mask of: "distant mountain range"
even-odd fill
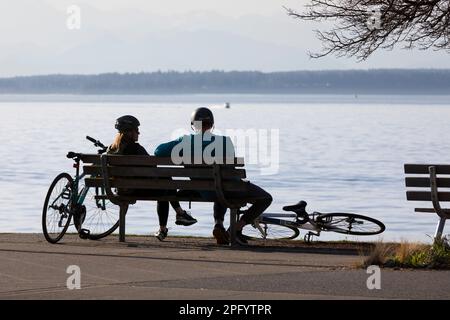
[[[164,72],[138,73],[109,73],[94,75],[59,75],[26,76],[6,78],[0,78],[0,93],[7,94],[172,94],[201,93],[288,93],[293,94],[310,93],[337,94],[341,93],[352,94],[450,94],[450,69],[375,69],[371,70],[347,70],[274,72],[267,73],[252,71],[234,71],[228,72],[220,71],[198,72],[193,71],[181,72],[172,71]]]

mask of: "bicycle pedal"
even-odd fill
[[[80,229],[79,232],[79,237],[82,239],[89,239],[90,234],[90,230],[86,229]]]

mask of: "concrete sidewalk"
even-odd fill
[[[224,300],[247,299],[377,299],[381,298],[450,299],[450,271],[435,271],[381,270],[381,290],[368,290],[366,283],[369,276],[366,271],[354,267],[364,259],[351,245],[329,249],[324,245],[316,245],[285,248],[279,244],[257,245],[240,249],[217,246],[211,238],[170,238],[162,243],[151,237],[127,237],[127,243],[119,243],[115,235],[100,241],[80,240],[76,235],[66,235],[61,244],[53,245],[46,242],[42,235],[30,234],[0,234],[0,299],[219,299]],[[66,268],[71,265],[79,266],[81,271],[81,290],[69,290],[66,285],[69,275]]]

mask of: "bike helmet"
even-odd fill
[[[214,123],[214,118],[213,114],[210,109],[209,109],[205,107],[200,107],[202,108],[198,108],[192,113],[191,118],[191,126],[195,124],[193,123],[196,122],[200,121],[204,124],[208,124],[212,127]]]
[[[140,121],[139,123],[138,119],[133,116],[129,115],[125,115],[125,116],[120,117],[116,120],[115,127],[119,132],[125,132],[130,131],[134,129],[137,129],[140,125]]]

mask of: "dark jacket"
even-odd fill
[[[145,148],[140,145],[139,143],[134,142],[130,142],[128,143],[124,143],[121,145],[119,150],[115,151],[111,150],[111,145],[108,149],[107,152],[108,154],[117,155],[149,155],[145,149]],[[146,190],[138,189],[128,189],[120,188],[117,192],[121,195],[137,195],[148,192]]]
[[[141,144],[134,142],[130,142],[132,143],[127,143],[122,145],[120,149],[116,151],[112,151],[110,146],[107,151],[108,154],[127,155],[149,155],[145,148],[140,145]]]

